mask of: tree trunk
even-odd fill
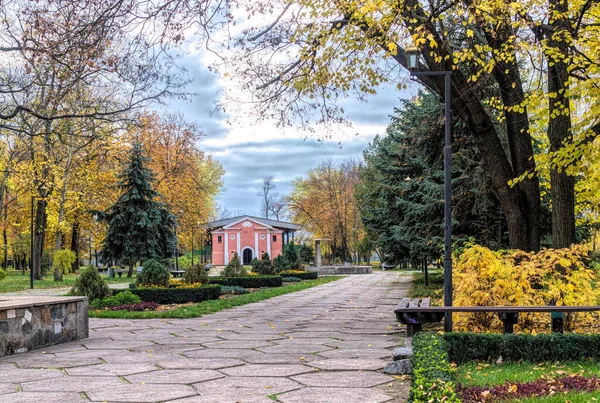
[[[8,199],[8,192],[4,192],[5,200],[3,207],[3,229],[2,233],[3,241],[3,269],[6,270],[8,266],[8,248],[7,235],[8,213],[7,215],[8,209],[7,203]]]
[[[134,263],[132,261],[129,266],[129,270],[127,276],[128,278],[132,278],[133,272]]]
[[[46,201],[42,199],[37,201],[36,212],[35,211],[34,240],[33,258],[34,274],[34,278],[38,280],[42,280],[41,267],[41,263],[44,246],[46,228],[47,224]]]
[[[568,55],[569,45],[564,39],[563,32],[569,31],[569,23],[565,17],[568,11],[568,0],[549,0],[550,12],[551,17],[550,24],[554,29],[554,33],[548,38],[548,45],[550,49],[546,54],[548,66],[549,123],[547,132],[550,143],[550,152],[555,152],[561,149],[565,143],[571,143],[572,137],[570,111],[570,101],[567,95],[569,79],[565,59]],[[565,169],[552,164],[550,170],[552,210],[552,248],[566,248],[575,242],[575,178],[566,174]]]
[[[72,228],[71,244],[70,249],[76,253],[76,259],[73,263],[71,270],[74,274],[78,270],[79,266],[80,256],[80,230],[79,232],[80,225],[78,221],[75,221]],[[90,266],[91,264],[91,256],[90,259]]]

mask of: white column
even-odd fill
[[[229,239],[229,234],[225,232],[224,235],[225,242],[224,257],[224,263],[226,266],[229,262],[229,248],[228,243]]]
[[[317,267],[321,267],[322,265],[321,255],[320,240],[316,240],[315,243],[315,266]]]
[[[260,256],[259,255],[259,251],[258,242],[259,236],[257,232],[255,232],[255,258],[259,259],[262,257]]]
[[[272,260],[273,258],[273,256],[271,254],[271,239],[272,235],[269,231],[267,234],[267,252],[269,255]]]
[[[240,259],[241,259],[240,250],[240,243],[241,241],[240,234],[239,232],[236,234],[237,238],[237,253],[239,257],[240,255]]]

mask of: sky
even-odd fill
[[[245,214],[260,216],[260,199],[258,195],[264,177],[273,175],[277,193],[288,194],[293,180],[304,175],[309,169],[317,167],[323,160],[330,159],[337,163],[352,159],[361,159],[363,150],[377,134],[384,134],[394,108],[400,104],[399,99],[410,97],[411,90],[400,91],[394,88],[382,88],[367,103],[349,98],[344,100],[344,107],[352,127],[344,132],[335,133],[331,138],[320,141],[318,132],[307,137],[306,133],[294,128],[281,129],[271,122],[256,123],[252,116],[237,116],[236,123],[229,123],[223,113],[214,113],[215,101],[219,99],[224,84],[216,74],[208,70],[203,51],[187,53],[180,62],[187,70],[192,81],[186,90],[196,94],[187,101],[178,100],[169,103],[164,109],[181,112],[188,122],[195,122],[206,135],[199,142],[199,148],[211,155],[222,164],[226,172],[224,178],[224,189],[217,202],[234,215]]]

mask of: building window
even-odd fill
[[[277,242],[277,236],[275,235],[272,236],[272,241],[275,242]]]
[[[222,241],[222,236],[219,235],[218,238],[218,243],[221,243]]]

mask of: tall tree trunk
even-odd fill
[[[549,124],[547,132],[550,143],[550,152],[555,152],[561,149],[565,144],[572,141],[570,110],[570,101],[567,95],[569,78],[565,59],[568,55],[569,45],[566,41],[563,34],[569,31],[569,22],[566,17],[568,10],[568,0],[549,0],[550,12],[550,24],[553,28],[554,33],[548,38],[549,49],[546,53],[548,65]],[[564,168],[557,168],[553,163],[550,170],[552,209],[552,245],[555,249],[568,247],[575,242],[575,177],[567,175]]]
[[[80,258],[80,230],[79,232],[80,226],[79,221],[75,221],[72,227],[71,244],[70,249],[76,253],[76,259],[73,263],[71,271],[74,273],[78,270],[79,266]],[[90,256],[90,265],[92,265],[91,260]]]
[[[3,242],[3,269],[6,270],[8,266],[8,247],[7,236],[8,214],[8,208],[7,204],[8,200],[8,192],[4,190],[4,199],[2,215],[3,217],[3,228],[2,232]]]
[[[34,278],[38,280],[42,280],[41,267],[41,263],[44,247],[46,228],[47,224],[46,201],[42,199],[37,201],[35,214],[34,237],[33,262],[34,268]]]
[[[133,272],[134,264],[132,261],[129,266],[129,268],[127,276],[128,278],[132,278]]]

